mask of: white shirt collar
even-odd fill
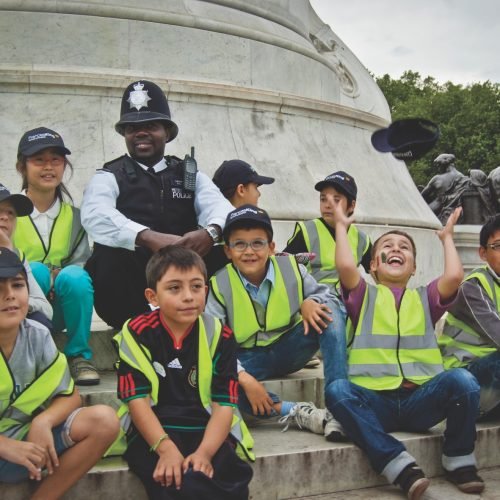
[[[166,162],[164,158],[162,158],[158,163],[153,166],[154,169],[156,173],[157,173],[167,168],[167,166]],[[147,171],[149,167],[145,165],[140,163],[135,160],[138,164],[143,170]]]

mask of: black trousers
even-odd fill
[[[247,500],[249,495],[248,485],[253,475],[252,468],[237,456],[232,443],[225,441],[211,460],[215,475],[211,479],[201,472],[196,472],[190,469],[183,475],[181,489],[177,490],[173,486],[165,487],[153,480],[153,473],[158,460],[158,455],[150,451],[148,444],[138,435],[129,445],[124,455],[131,469],[141,480],[144,485],[150,500]],[[185,457],[194,452],[198,447],[203,437],[203,432],[173,432],[169,431],[169,435],[181,452]]]
[[[97,314],[109,325],[119,331],[127,319],[150,310],[144,295],[146,284],[145,269],[152,252],[145,248],[138,248],[134,251],[121,248],[116,248],[95,244],[94,250],[85,267],[92,279],[94,288],[94,304]],[[204,259],[207,266],[209,276],[225,265],[228,261],[224,254],[222,246],[215,246]]]
[[[95,244],[94,250],[85,267],[92,279],[94,288],[94,306],[98,315],[109,325],[117,330],[121,329],[125,321],[131,317],[150,310],[144,295],[144,291],[146,287],[145,268],[152,253],[144,248],[140,248],[135,251],[131,251],[121,248],[114,248]]]

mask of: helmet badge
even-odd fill
[[[148,101],[152,100],[148,95],[148,90],[143,90],[144,86],[140,81],[133,86],[134,90],[130,92],[129,98],[127,100],[130,104],[130,109],[135,108],[139,111],[143,107],[148,108]]]

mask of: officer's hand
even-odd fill
[[[162,248],[171,245],[178,244],[181,237],[177,235],[167,234],[161,233],[148,229],[139,232],[136,238],[136,245],[149,248],[151,251],[156,252]]]
[[[197,229],[199,230],[192,231],[185,234],[181,237],[177,244],[189,249],[193,250],[201,256],[205,256],[209,252],[213,245],[213,240],[205,229]]]

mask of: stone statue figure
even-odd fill
[[[420,193],[441,222],[445,224],[452,211],[460,205],[463,209],[463,214],[460,223],[465,224],[482,224],[500,208],[500,166],[488,175],[479,169],[469,170],[469,177],[458,171],[455,166],[455,156],[451,154],[441,154],[433,160],[433,164],[440,172],[431,179]]]
[[[421,193],[424,199],[442,223],[445,224],[449,216],[454,209],[461,205],[461,195],[469,188],[470,179],[457,170],[455,166],[455,155],[451,154],[441,154],[433,160],[433,165],[441,172],[434,176],[424,188]]]
[[[490,192],[490,196],[492,200],[495,209],[495,213],[500,213],[500,165],[490,172],[488,176],[488,184]]]

